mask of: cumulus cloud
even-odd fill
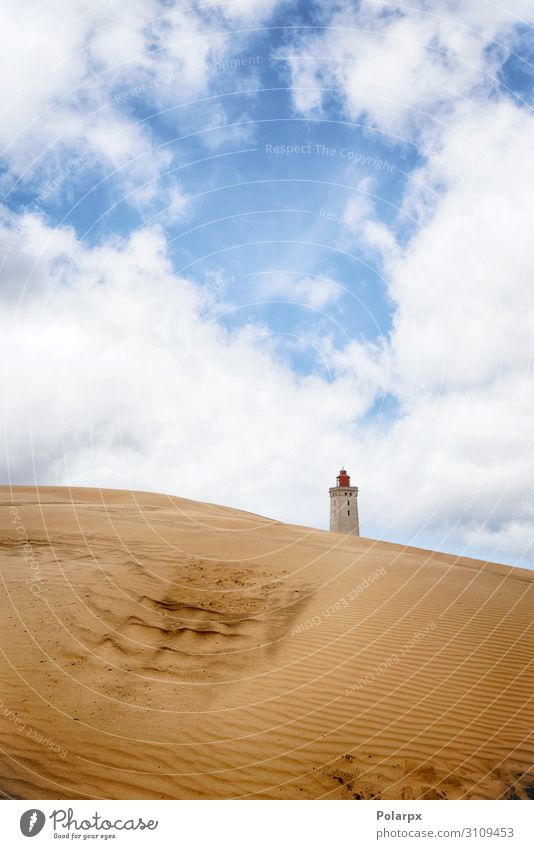
[[[391,343],[395,357],[399,394],[417,384],[441,391],[491,383],[506,374],[530,370],[533,338],[532,285],[534,270],[529,228],[534,209],[530,186],[534,176],[534,160],[524,153],[534,144],[534,122],[531,115],[511,103],[499,102],[477,117],[464,108],[455,115],[454,129],[442,135],[441,147],[414,175],[399,212],[399,219],[408,218],[418,226],[402,249],[389,230],[380,247],[390,293],[397,307]],[[384,227],[371,219],[365,223],[365,233]]]
[[[431,134],[436,128],[427,124],[429,118],[439,117],[446,122],[451,105],[465,98],[486,98],[497,86],[496,73],[512,50],[518,22],[532,18],[532,7],[528,0],[520,0],[511,10],[478,0],[472,3],[459,4],[450,0],[419,0],[408,7],[384,2],[364,2],[356,4],[342,0],[333,4],[331,13],[323,15],[324,29],[301,37],[283,53],[288,64],[295,106],[302,113],[316,112],[338,100],[351,119],[366,118],[375,126],[401,139],[425,131]]]
[[[149,130],[133,111],[140,102],[152,103],[155,110],[202,97],[211,90],[220,71],[228,68],[227,57],[246,43],[246,35],[233,32],[239,26],[250,23],[252,13],[266,18],[282,0],[261,0],[251,5],[238,2],[195,8],[183,0],[168,3],[157,0],[135,0],[125,5],[99,0],[73,0],[69,4],[56,0],[44,4],[38,0],[31,0],[22,7],[13,0],[5,2],[0,13],[0,45],[3,59],[0,71],[0,85],[5,94],[0,115],[0,151],[7,170],[1,181],[8,192],[21,185],[38,190],[43,182],[53,180],[66,156],[85,155],[86,163],[118,179],[131,202],[141,206],[149,191],[131,191],[152,181],[152,195],[164,192],[171,179],[161,180],[172,160],[168,151],[154,146]],[[180,191],[175,183],[171,192]]]

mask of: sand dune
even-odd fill
[[[232,509],[153,494],[84,489],[0,488],[0,561],[2,577],[0,735],[2,754],[0,790],[5,797],[26,798],[484,798],[534,798],[532,718],[533,572],[283,524]]]

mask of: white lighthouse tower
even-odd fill
[[[338,533],[359,535],[358,496],[358,487],[350,486],[350,477],[343,467],[337,477],[336,486],[329,489],[330,499],[330,531]]]

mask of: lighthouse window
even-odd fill
[[[348,516],[350,516],[350,510],[348,510],[347,513]]]

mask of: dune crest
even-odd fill
[[[532,727],[533,574],[525,570],[284,524],[233,509],[157,494],[74,488],[1,487],[0,492],[0,563],[2,576],[0,742],[3,751],[0,791],[7,798],[319,798],[374,799],[534,798]]]

